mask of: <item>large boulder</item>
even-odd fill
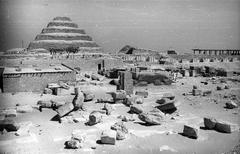
[[[220,132],[227,133],[231,133],[232,131],[231,125],[225,122],[220,121],[222,122],[217,122],[215,128],[215,130]]]
[[[204,124],[205,128],[210,129],[214,129],[216,125],[217,121],[215,118],[209,117],[204,117]]]
[[[183,135],[189,137],[190,138],[197,139],[198,137],[198,133],[199,129],[195,126],[185,125],[184,124]]]
[[[163,117],[161,115],[152,113],[148,112],[150,113],[142,113],[138,115],[139,119],[144,122],[150,125],[160,125],[162,123],[163,119]]]
[[[134,104],[130,106],[130,112],[133,113],[139,114],[143,112],[143,106],[139,104]]]
[[[106,130],[102,132],[101,137],[101,143],[104,144],[108,144],[115,145],[116,139],[116,131],[110,130]]]
[[[231,100],[231,101],[226,102],[226,108],[231,109],[239,107],[238,106],[235,102]]]

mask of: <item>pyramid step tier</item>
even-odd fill
[[[58,16],[60,17],[56,17],[52,20],[59,20],[66,21],[70,21],[72,20],[68,17],[62,17]]]
[[[33,49],[42,48],[49,50],[53,48],[53,49],[60,50],[64,50],[69,47],[100,47],[95,43],[97,42],[91,41],[75,40],[74,41],[58,40],[41,40],[37,41],[34,41],[30,42],[28,49],[29,50]]]
[[[86,34],[85,30],[77,28],[68,27],[60,26],[53,27],[55,26],[51,27],[45,28],[42,30],[42,33],[73,33]]]
[[[46,34],[40,34],[36,36],[35,41],[42,40],[81,40],[92,41],[92,38],[89,36],[84,34],[72,33],[48,33],[50,34],[44,33]]]
[[[51,21],[53,22],[48,22],[50,23],[46,26],[49,27],[58,26],[62,26],[69,27],[78,28],[78,25],[75,23],[67,21]]]

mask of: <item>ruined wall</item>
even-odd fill
[[[59,80],[66,81],[73,81],[76,79],[75,74],[74,72],[68,72],[66,73],[36,73],[28,74],[8,75],[4,75],[3,80],[3,92],[42,92],[45,87],[46,87],[48,83],[54,82],[58,82]]]

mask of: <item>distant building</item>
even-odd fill
[[[192,49],[194,54],[197,55],[240,55],[240,50],[238,49]]]
[[[128,62],[132,61],[133,62],[143,62],[154,63],[158,63],[160,58],[164,53],[148,49],[143,49],[134,47],[127,45],[120,50],[118,56],[122,58],[124,60],[122,61]]]
[[[171,54],[172,56],[172,54],[176,55],[178,53],[174,50],[169,50],[168,49],[167,54]]]
[[[55,66],[51,66],[43,68],[33,68],[35,67],[27,68],[23,68],[5,67],[3,71],[1,73],[2,92],[39,92],[43,91],[44,88],[46,88],[47,84],[50,83],[62,81],[74,81],[76,80],[76,76],[74,71],[62,65],[57,65]]]

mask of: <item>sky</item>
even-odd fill
[[[123,46],[127,45],[160,51],[172,49],[178,52],[191,52],[191,48],[240,49],[240,0],[0,0],[0,50],[4,51],[11,48],[21,47],[23,42],[25,48],[55,16],[68,16],[91,36],[107,52],[118,52]]]

